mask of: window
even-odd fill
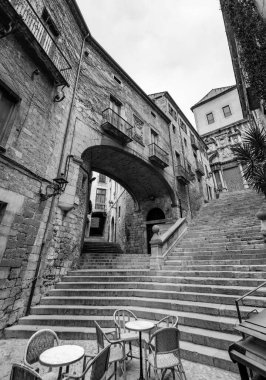
[[[180,154],[177,152],[175,152],[176,159],[177,165],[181,165],[181,161]]]
[[[102,183],[106,183],[106,176],[102,174],[99,174],[99,182]]]
[[[170,115],[176,120],[177,120],[177,114],[175,110],[174,110],[170,104],[168,104],[168,110]]]
[[[114,75],[114,79],[117,80],[115,81],[121,85],[121,83],[122,83],[120,79]]]
[[[121,206],[119,206],[118,211],[118,217],[122,216],[121,215]]]
[[[151,128],[151,143],[157,144],[158,146],[158,140],[159,138],[158,133],[157,133],[153,130]]]
[[[4,145],[8,137],[8,136],[10,129],[10,123],[9,123],[12,113],[13,110],[17,101],[14,96],[13,96],[6,90],[2,87],[0,87],[0,145]]]
[[[232,115],[229,105],[226,106],[222,108],[223,110],[224,116],[225,118],[231,116]]]
[[[96,191],[96,196],[95,203],[98,204],[103,204],[101,205],[105,204],[106,200],[106,189],[97,188]]]
[[[121,109],[122,103],[117,99],[111,95],[110,96],[110,107],[113,111],[119,115],[120,115],[121,111]]]
[[[185,123],[184,123],[182,119],[180,119],[179,122],[179,124],[182,130],[186,133],[187,133],[187,127]]]
[[[209,113],[206,115],[208,123],[209,124],[215,123],[213,122],[215,121],[214,118],[212,111],[211,113]]]
[[[60,34],[55,23],[51,17],[49,13],[46,8],[44,8],[41,17],[44,22],[44,23],[49,30],[53,36],[57,38]]]
[[[184,143],[186,148],[187,148],[187,142],[185,138],[184,139]]]
[[[176,133],[176,129],[174,125],[172,126],[173,130],[174,135]]]
[[[7,203],[0,201],[0,225],[2,221],[6,210],[7,204]]]

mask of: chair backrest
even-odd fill
[[[170,327],[178,327],[178,317],[176,316],[167,316],[159,320],[159,321],[156,325],[157,329],[161,328]]]
[[[13,365],[12,363],[12,368],[10,376],[10,380],[42,380],[41,376],[36,372],[33,369],[29,368],[23,364],[14,363]]]
[[[91,371],[90,380],[101,380],[108,370],[110,353],[110,346],[112,345],[109,345],[99,352],[97,356],[96,355],[92,361],[88,363],[88,365],[82,375],[82,379],[91,366]]]
[[[104,349],[104,341],[105,335],[102,329],[96,321],[94,321],[94,322],[96,329],[96,335],[98,350],[98,352],[103,349]]]
[[[133,320],[137,320],[138,319],[133,312],[127,309],[117,309],[114,313],[113,317],[114,319],[115,324],[117,328],[118,329],[123,332],[127,331],[125,327],[125,324]]]
[[[154,348],[155,354],[177,352],[179,353],[180,346],[179,345],[180,334],[179,330],[175,327],[166,327],[168,328],[163,328],[159,330],[158,330],[151,336],[150,341],[151,343],[154,339]]]
[[[32,335],[27,344],[27,345],[24,356],[24,362],[26,365],[30,365],[35,363],[39,360],[39,355],[46,350],[52,347],[54,347],[56,341],[56,345],[59,345],[59,341],[57,336],[55,332],[49,329],[43,329],[36,332],[36,333]]]

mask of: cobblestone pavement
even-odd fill
[[[23,358],[23,354],[27,343],[27,339],[11,339],[7,340],[0,340],[0,380],[9,380],[10,370],[11,372],[11,366],[13,362],[21,362]],[[233,373],[208,366],[183,360],[184,368],[187,376],[187,380],[239,380],[240,378],[238,375]],[[127,380],[136,380],[139,376],[139,364],[137,360],[133,359],[127,363]],[[96,341],[86,341],[82,340],[76,341],[71,341],[61,341],[61,344],[77,344],[84,347],[87,353],[92,354],[96,352]],[[81,373],[81,363],[71,365],[71,372]],[[86,379],[90,378],[86,375]],[[41,369],[40,373],[42,373]]]

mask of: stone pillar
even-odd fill
[[[221,182],[223,189],[227,189],[227,187],[223,178],[222,169],[219,170],[219,174],[221,181]]]
[[[151,245],[151,253],[150,268],[153,270],[157,270],[161,269],[163,261],[162,252],[162,241],[160,237],[160,228],[158,225],[154,225],[152,228],[153,235],[150,243]]]

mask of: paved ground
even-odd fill
[[[11,369],[12,362],[21,362],[23,358],[23,354],[26,346],[27,340],[23,339],[11,339],[7,340],[0,340],[0,380],[8,380]],[[230,372],[221,370],[204,365],[183,360],[184,368],[187,376],[187,380],[240,380],[239,376]],[[134,380],[138,378],[139,365],[138,360],[134,359],[127,363],[127,380]],[[95,341],[87,341],[81,340],[79,341],[61,341],[61,343],[72,344],[77,344],[84,347],[87,353],[96,353],[96,346]],[[81,372],[81,364],[76,364],[71,366],[71,370],[77,374]],[[89,377],[85,376],[87,380]]]

